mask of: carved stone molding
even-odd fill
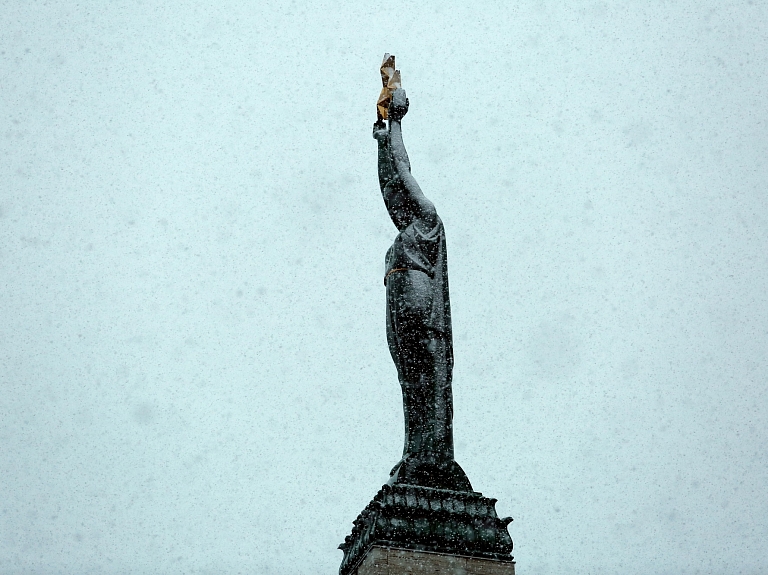
[[[345,553],[340,568],[340,575],[353,575],[359,564],[372,546],[390,547],[496,560],[509,563],[513,560],[511,553],[514,546],[506,528],[513,518],[498,518],[495,509],[496,499],[487,498],[476,492],[461,492],[402,484],[384,485],[353,523],[353,531],[339,547]]]

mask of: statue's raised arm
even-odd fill
[[[398,229],[403,230],[417,219],[424,230],[432,229],[437,224],[437,214],[434,206],[424,195],[412,174],[409,160],[402,137],[402,119],[408,111],[409,102],[404,90],[400,88],[393,92],[388,114],[389,130],[380,119],[374,126],[374,137],[379,141],[379,182],[386,206],[390,216]]]

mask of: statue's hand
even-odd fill
[[[409,102],[404,89],[398,88],[393,93],[388,112],[388,117],[393,120],[397,121],[403,118],[407,114],[409,106]]]
[[[389,136],[389,131],[386,126],[383,120],[379,120],[373,124],[373,138],[380,142],[385,142]]]

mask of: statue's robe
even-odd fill
[[[454,455],[452,431],[452,380],[453,356],[451,319],[448,281],[445,234],[442,222],[438,217],[435,225],[426,231],[424,221],[417,219],[399,233],[387,253],[385,282],[387,294],[387,336],[390,352],[397,368],[403,394],[405,419],[405,440],[403,460],[393,471],[393,479],[406,482],[435,483],[435,487],[441,486],[457,488],[464,487],[450,477],[458,474],[467,479],[453,459]],[[427,294],[428,303],[413,310],[413,298],[403,291],[409,289],[407,278],[395,277],[407,270],[421,272],[428,277],[428,293],[420,298],[422,305]],[[446,476],[441,478],[425,476]]]

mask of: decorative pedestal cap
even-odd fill
[[[388,547],[494,560],[509,563],[513,561],[512,554],[513,544],[506,528],[513,518],[498,518],[495,509],[496,499],[484,497],[478,492],[463,492],[401,484],[385,485],[353,523],[353,531],[339,547],[345,554],[340,567],[340,575],[353,575],[363,558],[373,546]]]

